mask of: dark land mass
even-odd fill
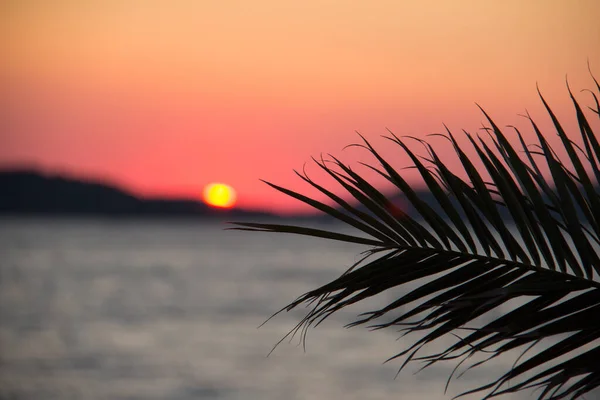
[[[151,198],[141,197],[108,183],[88,179],[84,180],[62,175],[42,173],[33,169],[14,169],[0,171],[0,215],[10,216],[105,217],[154,217],[201,218],[222,217],[231,220],[242,220],[272,218],[283,218],[275,214],[259,211],[239,209],[222,209],[211,207],[200,201],[181,198]],[[283,219],[300,219],[326,223],[334,219],[318,210],[315,214],[287,215]],[[395,211],[401,210],[412,215],[416,212],[402,196],[390,196],[390,200],[399,207]],[[431,196],[429,192],[418,193],[429,203]],[[366,211],[363,207],[358,207]]]
[[[134,195],[113,185],[98,181],[78,179],[66,176],[42,173],[32,169],[0,170],[0,215],[18,216],[101,217],[170,217],[201,218],[224,217],[230,220],[241,220],[271,218],[280,218],[279,216],[265,212],[240,209],[217,209],[197,200],[177,198],[147,198]],[[389,198],[395,207],[389,211],[400,217],[404,213],[413,216],[418,214],[403,195],[390,194]],[[318,212],[311,215],[286,215],[284,219],[300,219],[324,223],[334,219],[329,216]],[[427,203],[437,212],[442,212],[431,193],[425,190],[417,192],[418,196]],[[363,212],[370,212],[363,206],[358,206]]]
[[[238,209],[220,209],[211,207],[197,200],[180,198],[147,198],[134,195],[113,185],[97,181],[77,179],[65,176],[41,173],[32,169],[0,170],[0,215],[8,216],[109,217],[144,217],[209,218],[224,218],[230,221],[272,218],[282,218],[281,216],[261,211]],[[398,218],[405,214],[415,217],[419,215],[403,194],[387,193],[393,207],[389,211]],[[430,191],[420,190],[415,193],[439,215],[445,214]],[[299,219],[325,223],[334,220],[329,216],[318,212],[312,215],[287,215],[283,219]],[[511,218],[505,210],[500,210],[503,218]],[[358,208],[364,212],[371,213],[361,204]]]
[[[0,215],[25,216],[62,216],[137,217],[192,217],[260,218],[272,216],[268,213],[239,209],[216,209],[194,199],[173,198],[146,198],[137,196],[109,184],[93,181],[86,181],[63,176],[42,173],[32,170],[0,170]]]

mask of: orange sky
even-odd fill
[[[295,210],[298,205],[259,182],[259,177],[297,190],[305,187],[291,171],[323,152],[331,152],[349,161],[366,158],[356,150],[342,150],[343,146],[357,140],[356,129],[381,146],[386,143],[377,137],[389,128],[398,134],[422,135],[442,131],[442,121],[458,132],[461,127],[474,132],[483,121],[473,102],[481,103],[501,124],[524,123],[516,115],[527,109],[544,119],[535,90],[536,81],[559,115],[572,118],[564,81],[566,73],[573,89],[591,88],[586,60],[600,76],[600,0],[504,0],[354,1],[308,0],[300,1],[233,1],[146,0],[100,1],[9,0],[0,2],[0,118],[0,165],[33,165],[45,169],[107,179],[141,194],[185,195],[200,198],[204,185],[215,180],[236,187],[240,206],[284,211]],[[399,167],[407,159],[399,155]]]

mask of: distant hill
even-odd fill
[[[197,218],[226,217],[230,220],[261,218],[269,217],[278,218],[275,214],[239,209],[218,209],[208,206],[202,202],[191,199],[171,198],[148,198],[136,196],[126,191],[109,184],[90,180],[83,180],[65,176],[41,173],[34,170],[0,170],[0,215],[21,215],[135,217],[190,217]],[[405,213],[414,217],[419,216],[405,196],[397,193],[386,193],[394,206],[390,211],[395,215],[400,216]],[[444,214],[431,192],[425,189],[417,190],[417,195],[439,214]],[[300,219],[326,222],[332,218],[317,211],[315,214],[298,216],[288,215],[286,219]],[[360,210],[369,213],[365,206],[358,206]],[[510,217],[501,209],[501,215],[506,218]]]
[[[214,217],[225,216],[233,219],[246,217],[250,218],[277,217],[273,214],[239,209],[216,209],[196,200],[175,198],[147,198],[133,195],[127,191],[106,183],[53,174],[47,174],[28,169],[0,170],[0,215],[33,215],[66,216],[175,217]],[[403,195],[391,194],[390,199],[399,209],[413,216],[415,211]],[[298,216],[288,215],[286,219],[299,219],[319,221],[326,221],[332,218],[318,211],[314,214]],[[427,190],[418,194],[427,202],[431,204],[433,200],[432,196]],[[359,207],[365,211],[364,207]]]
[[[201,202],[189,199],[153,198],[142,198],[108,184],[92,181],[85,181],[68,177],[41,173],[33,170],[0,170],[0,215],[48,215],[71,216],[137,216],[142,217],[179,216],[202,217],[224,216],[231,217],[259,217],[268,216],[270,214],[237,209],[225,210],[212,208]]]

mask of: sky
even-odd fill
[[[402,167],[409,165],[407,158],[382,137],[388,128],[398,135],[422,136],[443,131],[443,122],[459,134],[461,129],[476,133],[484,119],[474,103],[482,105],[500,124],[528,125],[517,115],[527,110],[544,126],[549,126],[537,96],[536,82],[560,118],[572,123],[574,119],[565,84],[565,76],[583,104],[590,104],[590,97],[578,90],[593,87],[586,62],[600,78],[600,2],[596,0],[515,0],[493,1],[469,0],[370,1],[314,0],[293,1],[89,0],[0,0],[0,167],[29,166],[50,172],[106,180],[139,195],[183,196],[199,199],[206,184],[220,181],[237,189],[239,207],[285,212],[305,211],[298,202],[274,191],[258,179],[264,179],[295,190],[312,193],[293,171],[303,169],[320,177],[310,159],[330,152],[350,164],[370,160],[364,152],[344,146],[358,141],[358,130]],[[432,141],[442,149],[447,143]]]

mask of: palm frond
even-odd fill
[[[485,356],[466,369],[475,368],[510,351],[519,356],[512,368],[484,385],[463,394],[484,392],[486,398],[536,387],[541,388],[539,399],[577,398],[600,386],[600,143],[590,120],[569,89],[579,128],[577,140],[569,136],[540,92],[540,98],[559,138],[562,161],[534,120],[527,116],[538,142],[536,151],[527,145],[520,131],[512,127],[519,146],[514,146],[509,138],[481,107],[489,126],[486,137],[464,133],[475,159],[448,128],[443,135],[458,158],[462,170],[453,172],[441,160],[438,149],[419,139],[428,154],[422,158],[407,143],[415,138],[399,137],[390,132],[386,138],[408,156],[435,201],[425,201],[391,164],[363,137],[360,145],[372,155],[376,163],[367,167],[388,181],[406,198],[418,216],[395,212],[391,200],[361,175],[334,157],[330,161],[314,160],[358,205],[346,200],[300,173],[301,178],[338,206],[332,206],[268,182],[271,187],[311,206],[361,231],[359,236],[297,226],[256,223],[236,223],[236,229],[297,234],[363,244],[371,247],[364,260],[333,281],[303,295],[280,311],[290,310],[303,304],[310,304],[312,308],[289,335],[305,331],[343,308],[377,295],[389,289],[415,283],[419,285],[381,308],[361,315],[348,326],[367,325],[374,329],[400,327],[405,334],[417,334],[415,342],[389,359],[404,358],[400,370],[409,362],[419,360],[427,367],[443,361],[453,361],[460,365],[479,356]],[[426,352],[426,346],[443,339],[456,339],[443,352]],[[514,300],[520,301],[518,306],[493,318],[488,313]],[[597,108],[599,93],[590,90]],[[488,321],[476,324],[483,315]]]

